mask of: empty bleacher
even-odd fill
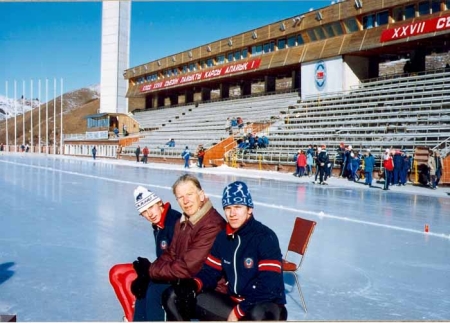
[[[347,92],[333,93],[323,97],[312,97],[290,107],[284,123],[272,125],[269,131],[270,148],[254,151],[240,151],[237,155],[238,160],[247,163],[261,161],[265,163],[293,164],[292,157],[300,148],[306,148],[308,144],[316,145],[325,144],[329,153],[333,155],[340,142],[351,145],[358,150],[369,148],[377,155],[387,148],[397,148],[412,153],[417,146],[435,147],[450,137],[450,73],[443,70],[436,70],[419,75],[399,76],[394,78],[370,80],[362,83],[359,87]]]

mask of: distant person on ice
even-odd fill
[[[95,145],[92,149],[92,154],[94,161],[96,158],[96,156],[97,150]]]
[[[172,209],[170,203],[165,203],[153,192],[139,185],[134,191],[134,198],[136,207],[140,215],[152,224],[154,238],[156,249],[156,256],[160,257],[164,251],[168,248],[173,238],[175,227],[181,216],[181,213]],[[121,304],[124,311],[125,317],[128,321],[132,321],[134,313],[134,305],[136,298],[144,298],[146,289],[140,287],[142,281],[149,283],[145,270],[148,270],[149,263],[147,259],[139,257],[133,264],[129,263],[116,265],[111,268],[109,274],[109,278],[118,299]],[[164,290],[168,286],[162,283],[159,289]],[[142,277],[138,279],[138,274]]]

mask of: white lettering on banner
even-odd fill
[[[170,86],[178,84],[179,79],[178,78],[174,78],[176,79],[169,80],[164,83],[164,87]]]
[[[154,84],[153,88],[155,89],[164,87],[163,86],[163,82],[157,82],[159,83],[154,83]]]
[[[450,15],[449,17],[443,18],[439,18],[437,23],[436,28],[437,29],[449,28],[450,26]]]
[[[216,68],[206,71],[178,77],[172,78],[166,80],[144,85],[140,87],[140,92],[146,92],[154,90],[159,90],[165,88],[182,84],[190,83],[196,81],[200,81],[205,79],[209,79],[218,77],[237,72],[252,70],[260,68],[261,57],[256,59],[250,60],[244,63],[238,63],[228,66],[229,67]]]
[[[221,69],[216,69],[209,71],[205,72],[205,78],[207,78],[216,77],[221,75]]]
[[[394,29],[394,34],[392,38],[395,39],[395,38],[412,36],[413,35],[422,33],[425,27],[425,22],[421,22],[423,23],[418,23]]]
[[[195,80],[195,75],[190,75],[186,76],[183,76],[181,79],[180,83],[182,83],[191,82]]]
[[[420,35],[423,34],[435,32],[450,29],[450,16],[445,16],[443,17],[437,17],[423,21],[415,23],[408,24],[403,26],[383,30],[380,39],[381,42],[387,42]]]
[[[240,64],[227,67],[225,71],[225,74],[236,72],[244,70],[247,70],[248,62],[246,63]]]

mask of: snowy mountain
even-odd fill
[[[15,100],[13,98],[0,95],[0,120],[20,115],[38,107],[46,103],[41,98],[41,102],[36,98],[31,99],[24,97],[25,98],[20,97]],[[100,85],[94,85],[66,93],[63,96],[63,102],[64,114],[88,102],[100,98]],[[57,98],[57,107],[60,103],[60,95]],[[49,104],[53,102],[53,99],[49,100]]]

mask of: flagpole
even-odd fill
[[[53,121],[54,126],[53,133],[53,154],[56,155],[56,78],[54,78],[54,108],[53,117],[54,123]]]
[[[38,139],[39,155],[41,152],[41,100],[40,102],[41,96],[41,81],[39,78],[38,83],[38,105],[39,103],[38,110],[38,117],[39,121],[38,126],[38,132],[39,136]]]
[[[23,136],[22,145],[25,146],[25,141],[26,137],[25,136],[25,106],[24,102],[25,98],[25,82],[23,79],[22,98],[22,110],[23,128]]]
[[[5,112],[6,120],[5,118],[6,126],[6,132],[5,136],[6,142],[6,146],[9,153],[9,141],[8,124],[8,113],[6,110]],[[8,81],[6,81],[5,84],[6,96],[6,100],[8,103],[9,106],[8,93]]]
[[[46,156],[48,153],[48,79],[46,79]]]
[[[17,107],[16,103],[17,99],[17,83],[15,79],[14,82],[14,120],[15,128],[14,126],[15,131],[14,142],[14,152],[17,152]]]
[[[30,132],[31,142],[30,144],[31,152],[34,152],[34,148],[33,131],[33,81],[31,78],[30,83],[30,93],[31,97],[30,100],[31,104],[30,126]]]
[[[62,156],[63,152],[63,78],[61,78],[60,81],[60,104],[61,108],[60,115],[60,153]]]

